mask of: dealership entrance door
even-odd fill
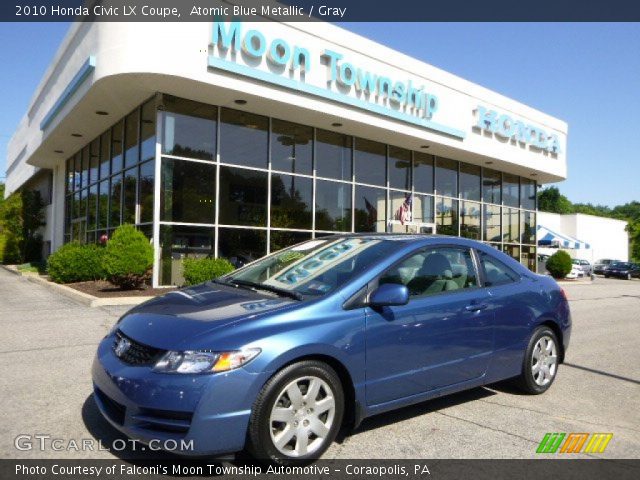
[[[397,220],[389,221],[389,226],[388,231],[395,233],[420,234],[436,234],[436,227],[435,223],[411,222],[406,222],[402,224]]]

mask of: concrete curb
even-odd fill
[[[2,265],[3,269],[13,274],[24,277],[31,282],[45,287],[69,298],[81,304],[91,307],[114,306],[125,306],[129,305],[134,306],[154,298],[153,296],[137,296],[119,297],[103,298],[94,296],[74,289],[70,287],[52,282],[33,272],[28,272],[22,273],[10,266]]]

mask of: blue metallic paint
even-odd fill
[[[114,332],[107,336],[100,344],[93,367],[94,386],[127,409],[124,424],[114,422],[100,398],[96,397],[100,410],[114,426],[130,436],[144,441],[164,437],[194,439],[196,449],[186,454],[221,454],[243,449],[252,404],[267,380],[282,367],[302,358],[321,357],[342,365],[352,381],[358,419],[417,402],[515,376],[521,372],[524,351],[532,330],[541,323],[548,323],[560,334],[563,351],[568,347],[571,323],[568,305],[555,281],[532,273],[506,255],[478,242],[452,237],[383,237],[398,243],[397,251],[383,262],[374,265],[339,290],[319,299],[298,302],[265,294],[209,283],[171,293],[138,306],[125,315],[116,327],[137,341],[163,349],[203,349],[228,350],[258,346],[262,353],[242,368],[221,374],[185,375],[156,373],[148,367],[127,366],[113,354]],[[412,300],[405,306],[375,308],[359,305],[345,309],[345,303],[394,263],[418,248],[435,245],[466,246],[491,254],[517,271],[521,278],[518,282],[497,287],[469,289]],[[135,420],[141,409],[148,408],[193,413],[190,429],[183,435],[146,430]],[[483,305],[487,308],[467,310],[468,305]]]

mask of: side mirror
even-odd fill
[[[406,286],[398,284],[389,283],[380,285],[370,296],[368,304],[372,307],[397,306],[406,305],[409,301],[409,293]]]

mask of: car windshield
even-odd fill
[[[614,268],[629,268],[631,267],[631,263],[625,262],[616,262],[611,265]]]
[[[334,238],[318,239],[308,241],[270,255],[219,279],[218,281],[284,293],[290,292],[289,296],[309,295],[314,296],[324,295],[339,288],[350,280],[381,260],[388,257],[398,246],[397,242],[388,239],[370,238]]]

